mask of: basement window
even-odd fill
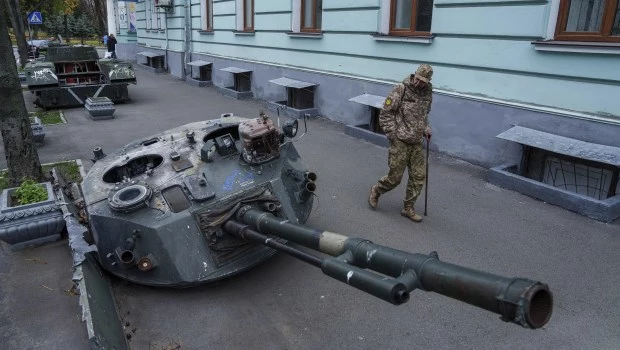
[[[283,77],[269,81],[272,83],[286,87],[286,92],[287,100],[283,101],[277,101],[276,103],[295,109],[301,110],[314,108],[314,98],[315,88],[318,84],[300,81]]]
[[[575,193],[587,196],[595,199],[602,200],[615,196],[617,192],[618,180],[619,171],[617,167],[573,157],[567,156],[541,149],[527,146],[524,150],[524,176],[543,183]]]
[[[382,96],[374,95],[366,93],[349,99],[349,101],[355,102],[369,107],[369,122],[366,124],[355,125],[357,126],[371,131],[380,134],[384,134],[379,124],[379,115],[383,106],[386,97]]]
[[[212,79],[212,63],[200,60],[196,60],[188,63],[189,66],[191,66],[191,77],[196,80],[204,82],[211,81]]]
[[[233,86],[227,88],[239,92],[246,92],[251,91],[251,77],[252,71],[250,70],[234,67],[228,67],[219,70],[225,71],[233,74]]]
[[[519,143],[523,146],[521,162],[518,168],[519,175],[566,191],[601,200],[613,197],[618,193],[618,186],[620,171],[620,148],[586,142],[535,130],[519,126],[515,126],[496,137]]]

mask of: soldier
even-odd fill
[[[432,86],[430,82],[433,72],[431,66],[423,64],[418,67],[415,73],[408,76],[399,84],[394,87],[386,99],[379,117],[379,124],[389,140],[388,174],[379,179],[378,183],[371,187],[368,201],[373,210],[377,206],[380,195],[389,191],[398,186],[402,179],[406,167],[409,177],[406,189],[403,208],[400,214],[416,222],[422,222],[422,217],[415,212],[414,205],[423,187],[425,178],[425,161],[423,153],[423,136],[430,140],[432,133],[428,121],[428,114],[431,108],[432,98]]]

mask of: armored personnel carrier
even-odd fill
[[[288,120],[281,125],[262,113],[256,118],[247,119],[226,114],[217,119],[192,123],[135,141],[108,155],[99,148],[95,149],[94,164],[81,186],[89,231],[87,240],[95,244],[98,264],[111,274],[134,283],[152,286],[189,287],[230,277],[255,266],[281,251],[319,268],[327,275],[395,305],[408,302],[411,291],[417,289],[439,293],[501,315],[502,319],[529,328],[540,328],[548,322],[552,309],[552,295],[546,284],[523,278],[508,278],[440,261],[437,253],[415,254],[379,245],[362,238],[353,238],[304,225],[312,209],[318,176],[305,165],[295,147],[300,120]],[[321,255],[298,249],[293,243],[318,251]]]
[[[48,47],[45,59],[29,62],[24,68],[28,89],[36,95],[35,104],[45,109],[82,106],[88,97],[106,97],[115,103],[123,102],[129,100],[128,85],[137,83],[132,64],[114,59],[100,59],[96,48],[91,46],[66,46],[61,45]]]

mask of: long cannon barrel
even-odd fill
[[[226,222],[223,227],[225,231],[241,238],[263,244],[296,257],[321,269],[323,273],[377,297],[396,305],[408,301],[410,292],[416,289],[438,293],[501,315],[502,320],[520,325],[526,328],[536,329],[545,326],[552,314],[553,298],[548,286],[543,283],[523,278],[509,278],[441,261],[435,251],[428,255],[407,252],[376,244],[368,240],[350,237],[293,223],[268,213],[247,206],[239,209],[235,218]],[[332,256],[327,258],[321,258],[282,243],[268,235],[296,243]]]

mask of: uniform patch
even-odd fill
[[[391,98],[388,97],[385,101],[385,105],[388,106],[390,106],[392,102]]]

